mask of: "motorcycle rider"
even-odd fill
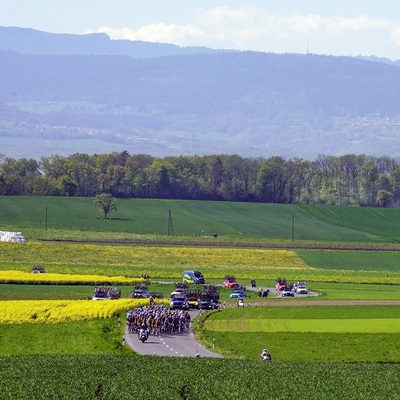
[[[139,339],[143,334],[147,340],[148,334],[147,328],[145,324],[142,324],[139,331]]]
[[[263,351],[260,356],[260,360],[271,360],[271,356],[268,351],[267,349],[263,349]]]

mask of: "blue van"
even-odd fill
[[[198,284],[205,284],[205,280],[204,277],[200,271],[196,270],[187,270],[183,272],[183,282]]]

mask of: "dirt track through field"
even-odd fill
[[[105,240],[101,239],[95,240],[73,239],[46,239],[42,238],[41,241],[67,242],[78,243],[116,244],[149,245],[183,246],[223,247],[250,248],[284,249],[303,249],[326,250],[378,251],[400,251],[400,246],[390,246],[368,245],[363,246],[353,245],[306,244],[290,243],[276,243],[232,242],[210,241],[188,241],[170,240],[166,241],[160,240],[141,240],[143,239],[125,240]]]

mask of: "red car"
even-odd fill
[[[277,278],[275,288],[277,291],[281,291],[287,288],[287,282],[285,278]]]
[[[236,280],[235,276],[233,276],[227,275],[223,283],[223,287],[226,288],[235,288],[240,285],[238,283]]]

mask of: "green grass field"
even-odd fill
[[[305,206],[251,203],[134,199],[118,199],[117,204],[118,210],[110,214],[108,219],[103,219],[96,207],[92,198],[34,197],[13,197],[1,196],[0,201],[0,229],[5,230],[20,230],[29,239],[56,237],[62,234],[62,230],[73,231],[74,237],[87,238],[96,236],[92,232],[98,232],[97,236],[110,239],[132,238],[136,235],[152,235],[167,236],[169,213],[171,210],[173,235],[199,239],[203,236],[209,240],[215,231],[218,235],[216,242],[226,240],[255,241],[266,240],[294,242],[311,242],[389,244],[398,244],[400,240],[400,209],[321,206]]]
[[[123,326],[118,327],[118,321],[115,316],[115,319],[105,320],[95,320],[91,321],[59,324],[49,324],[37,325],[33,324],[11,325],[0,325],[0,342],[1,356],[20,356],[30,354],[100,354],[105,353],[109,354],[116,353],[114,354],[132,353],[128,348],[122,346]]]
[[[217,398],[226,399],[233,395],[248,399],[300,397],[311,399],[381,399],[383,386],[387,398],[398,398],[400,323],[399,306],[291,306],[300,300],[269,297],[267,306],[228,308],[220,312],[202,314],[208,318],[194,328],[200,340],[209,347],[216,340],[216,350],[227,356],[226,360],[182,359],[179,374],[171,374],[177,364],[174,358],[138,357],[120,343],[124,326],[117,327],[116,318],[64,324],[0,326],[0,366],[1,398],[68,399],[76,393],[83,399],[110,398],[197,399]],[[27,244],[9,243],[0,244],[0,269],[28,271],[39,262],[50,272],[137,276],[144,272],[171,284],[151,283],[150,290],[161,292],[167,297],[186,266],[200,267],[209,282],[222,283],[223,275],[235,273],[239,282],[249,284],[250,278],[256,278],[259,285],[272,286],[277,276],[285,276],[289,281],[306,280],[309,289],[318,293],[323,300],[400,300],[399,251],[295,249],[283,256],[276,250],[266,251],[251,247],[252,243],[337,245],[375,247],[400,247],[400,210],[393,209],[317,206],[294,206],[267,204],[154,200],[118,200],[118,210],[104,221],[91,199],[73,198],[36,198],[0,197],[0,229],[23,232]],[[86,299],[91,297],[94,288],[89,285],[2,285],[0,289],[1,300],[58,299]],[[138,245],[47,243],[42,239],[115,240],[157,240],[165,245]],[[271,351],[273,362],[266,365],[258,361],[260,350],[266,347]],[[166,241],[202,242],[203,246],[166,245]],[[167,236],[169,209],[172,213],[174,235]],[[236,249],[217,246],[228,241],[243,246]],[[229,290],[221,290],[221,301],[229,301]],[[122,286],[122,296],[127,297],[133,287]],[[259,302],[256,292],[245,303]],[[273,307],[278,301],[286,306]],[[144,382],[143,375],[153,378]]]
[[[358,251],[342,250],[338,251],[332,250],[327,251],[321,250],[296,250],[296,253],[309,265],[315,268],[329,270],[375,271],[398,272],[399,268],[400,252],[376,251]]]
[[[329,306],[297,307],[267,307],[240,309],[234,308],[210,313],[203,318],[203,328],[199,330],[199,335],[208,341],[215,339],[220,353],[232,356],[236,354],[248,359],[254,359],[261,348],[268,348],[274,359],[281,361],[326,361],[337,362],[342,361],[349,362],[353,361],[398,362],[398,357],[400,333],[400,312],[398,306]]]

